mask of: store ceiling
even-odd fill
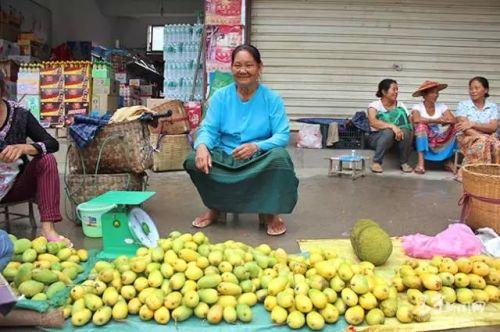
[[[145,17],[174,17],[193,16],[193,14],[203,9],[203,0],[95,0],[102,14],[109,17],[132,17],[136,18]]]

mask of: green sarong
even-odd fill
[[[207,176],[195,167],[195,152],[191,153],[184,162],[184,168],[188,172],[200,195],[206,207],[224,212],[235,213],[256,213],[279,214],[291,213],[297,202],[297,194],[298,180],[295,175],[292,161],[287,151],[283,148],[275,148],[263,153],[258,153],[251,158],[243,161],[236,160],[218,147],[211,152],[212,162],[212,168]]]

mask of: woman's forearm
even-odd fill
[[[470,128],[485,133],[490,134],[495,132],[497,128],[496,128],[497,126],[490,123],[486,124],[472,123],[472,127]]]

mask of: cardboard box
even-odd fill
[[[93,78],[92,86],[92,90],[93,94],[106,95],[116,95],[118,92],[118,86],[116,80],[115,80],[111,78]]]
[[[109,113],[114,113],[118,107],[118,96],[102,95],[93,94],[92,97],[91,111],[94,112],[98,113],[99,115],[103,115],[108,112]]]
[[[154,87],[152,84],[147,84],[149,85],[142,85],[138,88],[140,88],[140,94],[141,96],[150,97],[153,95],[153,91]]]
[[[71,74],[64,74],[64,87],[67,88],[75,88],[84,89],[82,88],[88,89],[90,86],[90,81],[89,77],[85,75]]]
[[[126,84],[128,83],[128,77],[127,73],[123,72],[119,72],[115,73],[115,80],[119,82],[119,83]]]
[[[146,83],[146,81],[142,79],[130,79],[129,81],[129,85],[132,86],[140,87],[141,85],[145,85]]]
[[[40,75],[40,88],[43,89],[63,89],[64,85],[64,75],[60,74],[42,74],[44,75]]]
[[[46,63],[41,67],[40,71],[40,75],[42,76],[49,75],[63,75],[63,67],[61,63],[48,62],[50,63]]]
[[[43,45],[37,42],[32,41],[28,40],[18,40],[18,44],[20,48],[20,55],[39,57],[43,57]]]
[[[65,111],[64,104],[65,103],[59,102],[43,102],[42,100],[40,110],[40,114],[42,118],[46,117],[50,117],[63,116]]]
[[[40,92],[40,75],[36,72],[20,72],[18,75],[17,86],[17,90],[19,95],[38,95]]]
[[[40,119],[41,107],[41,103],[40,96],[38,95],[24,95],[18,94],[18,101],[21,105],[24,108],[30,111],[35,117],[38,121]]]
[[[87,61],[70,61],[64,63],[64,68],[63,70],[64,74],[73,75],[84,75],[88,77],[91,77],[91,63]]]
[[[42,89],[40,90],[41,102],[44,103],[60,103],[64,101],[64,90],[62,89]]]
[[[0,39],[0,58],[6,58],[9,56],[15,56],[20,55],[20,49],[18,45],[17,44],[4,39]]]
[[[87,103],[91,102],[90,97],[90,90],[87,88],[68,88],[70,89],[65,88],[64,91],[64,102],[72,102]]]
[[[68,117],[69,117],[77,115],[85,115],[89,113],[89,103],[85,102],[86,103],[74,102],[67,102],[69,103],[64,103],[65,114],[67,118]]]

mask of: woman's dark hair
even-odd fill
[[[232,51],[231,58],[231,64],[233,64],[236,56],[240,51],[246,51],[251,54],[255,61],[260,65],[262,64],[261,56],[259,51],[255,46],[248,44],[243,44],[238,46]]]
[[[483,77],[479,76],[476,76],[469,80],[469,88],[473,81],[476,81],[480,83],[483,87],[489,91],[489,83],[487,79]],[[485,98],[487,98],[489,97],[489,93],[487,92],[486,91]]]
[[[378,89],[376,93],[376,96],[380,98],[383,97],[383,93],[384,91],[388,91],[390,88],[391,84],[397,84],[397,81],[393,79],[385,79],[381,81],[380,81],[378,85]]]

